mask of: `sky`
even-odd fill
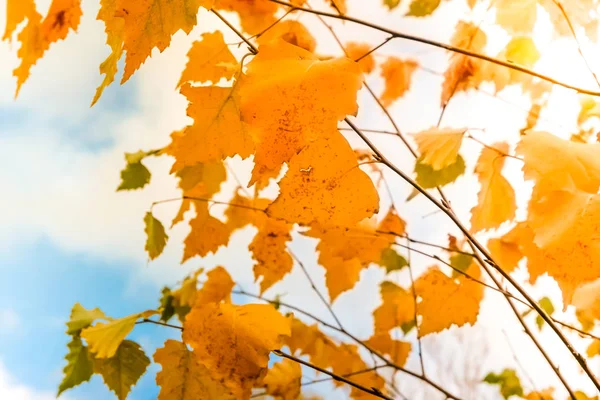
[[[112,84],[93,108],[88,107],[101,78],[97,68],[108,54],[103,24],[95,20],[98,7],[95,1],[83,1],[84,15],[77,33],[54,45],[33,69],[17,100],[12,70],[17,64],[16,45],[0,41],[0,186],[2,190],[0,222],[0,398],[13,400],[54,399],[64,361],[67,339],[64,325],[75,301],[88,308],[99,307],[114,318],[157,307],[161,286],[174,284],[194,268],[223,265],[243,288],[257,293],[247,246],[254,232],[251,227],[234,234],[228,250],[179,265],[187,224],[180,224],[169,233],[170,241],[163,255],[149,264],[144,249],[143,216],[153,201],[179,196],[174,179],[167,174],[172,160],[166,157],[148,159],[146,164],[153,173],[151,184],[141,192],[116,192],[124,153],[165,146],[169,133],[186,125],[185,100],[175,89],[190,45],[203,32],[223,28],[217,18],[201,10],[198,25],[188,36],[180,32],[174,36],[171,46],[163,53],[156,52],[125,85]],[[529,389],[560,385],[517,325],[500,295],[487,293],[477,325],[451,330],[422,341],[429,374],[467,398],[495,398],[494,391],[479,382],[487,372],[509,366],[528,371]],[[413,133],[430,127],[438,120],[440,76],[429,71],[443,71],[448,57],[443,51],[410,42],[393,41],[379,51],[380,57],[391,54],[417,58],[426,69],[417,70],[412,90],[389,109],[405,132]],[[502,91],[500,100],[484,93],[457,96],[451,103],[443,123],[447,126],[475,128],[473,134],[490,143],[505,137],[515,139],[524,121],[529,102],[515,90]],[[400,12],[386,13],[382,7],[366,6],[360,0],[350,1],[350,13],[400,30],[447,42],[457,19],[468,12],[462,2],[445,2],[434,18],[424,21],[402,18]],[[373,326],[370,311],[380,303],[377,284],[385,276],[379,268],[366,268],[355,290],[339,297],[333,307],[340,318],[358,337],[369,338]],[[548,23],[542,20],[536,32],[539,46],[549,51],[536,67],[540,71],[585,87],[592,84],[572,42],[550,42],[547,38]],[[458,232],[421,197],[399,208],[414,238],[445,244],[447,232]],[[562,137],[573,129],[578,108],[575,94],[556,88],[539,125]],[[286,278],[264,294],[268,297],[284,292],[286,300],[326,319],[330,318],[297,267]],[[474,177],[462,177],[446,191],[459,216],[466,221],[476,200],[477,186]],[[321,291],[325,291],[323,269],[316,264],[315,242],[295,234],[292,249],[300,255]],[[541,342],[555,350],[554,356],[567,376],[584,390],[590,387],[548,329],[539,334]],[[141,325],[131,335],[150,356],[168,338],[177,336],[171,330]],[[360,94],[359,126],[377,129],[391,129],[364,89]],[[395,137],[373,136],[373,140],[400,167],[410,172],[413,161]],[[113,398],[96,375],[92,381],[62,395],[65,399],[90,400]],[[344,42],[355,40],[378,44],[384,36],[356,26],[335,22],[334,27]],[[496,55],[508,38],[491,26],[494,14],[471,16],[490,32],[489,52]],[[154,366],[132,390],[131,400],[154,399],[159,391],[154,383]],[[317,19],[300,17],[317,36],[329,37],[319,42],[318,53],[341,53]],[[415,380],[398,376],[398,387],[412,399],[435,399],[438,394],[424,390]],[[555,283],[545,277],[532,291],[537,299],[548,294],[560,305],[560,295]],[[395,198],[401,205],[411,189],[392,175],[387,176]],[[321,384],[316,390],[334,400],[346,398],[347,391]],[[248,178],[251,162],[234,159],[230,163],[242,181]],[[163,222],[172,219],[178,204],[165,204],[153,210]],[[468,166],[473,167],[479,148],[468,141],[463,148]],[[516,182],[522,179],[519,163],[507,160],[507,176]],[[519,205],[525,204],[529,187],[521,184],[517,189]],[[377,94],[383,89],[381,79],[375,74],[368,79]],[[429,260],[413,256],[417,273],[431,264]],[[0,28],[5,24],[5,0],[0,0]],[[229,181],[221,196],[227,200],[235,185]],[[419,369],[415,351],[408,362],[409,368]],[[38,10],[45,12],[50,0],[37,0]],[[392,278],[406,284],[405,270]],[[228,42],[240,41],[229,32],[224,35]],[[358,145],[356,138],[348,136],[349,142]]]

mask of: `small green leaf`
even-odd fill
[[[79,336],[74,336],[68,346],[69,351],[65,358],[68,364],[63,368],[64,377],[58,389],[57,398],[63,392],[80,384],[89,380],[93,373],[93,365],[87,349],[83,344]]]
[[[400,0],[383,0],[384,5],[388,7],[391,11],[392,10],[397,7],[400,3]]]
[[[454,163],[440,170],[434,170],[431,166],[421,163],[420,158],[415,165],[416,181],[424,188],[429,189],[448,184],[455,181],[457,178],[465,172],[465,163],[463,158],[459,155]]]
[[[461,275],[457,270],[464,272],[469,268],[473,261],[473,257],[469,255],[461,253],[454,253],[449,260],[452,267],[456,269],[452,271],[453,278]]]
[[[504,369],[501,374],[490,373],[482,380],[485,382],[491,384],[496,384],[500,386],[500,391],[503,397],[507,399],[511,396],[523,396],[523,389],[520,380],[516,374],[515,369]]]
[[[160,300],[160,309],[161,313],[160,320],[164,322],[168,322],[175,314],[175,307],[173,303],[174,298],[171,291],[168,287],[164,287],[162,291],[162,296]]]
[[[410,5],[408,13],[406,14],[407,16],[422,17],[430,15],[437,9],[441,2],[441,0],[413,0]]]
[[[151,260],[157,258],[163,251],[168,239],[163,224],[153,216],[151,212],[147,212],[144,218],[145,226],[145,230],[147,237],[145,248]]]
[[[400,255],[394,250],[390,248],[383,250],[381,254],[380,265],[386,268],[386,272],[389,273],[396,270],[399,270],[407,266],[408,266],[408,262],[404,257]]]
[[[126,190],[133,190],[142,188],[150,182],[151,174],[149,170],[142,164],[142,160],[146,157],[156,155],[160,153],[160,150],[141,151],[141,150],[135,153],[125,153],[125,159],[127,163],[126,167],[121,172],[121,183],[117,189],[117,191]]]
[[[538,301],[540,302],[538,302],[540,306],[548,315],[552,315],[554,313],[555,309],[551,301],[548,297],[543,297],[543,298]],[[539,315],[537,315],[536,319],[536,323],[540,331],[543,326],[544,322],[543,318]]]
[[[78,335],[81,330],[88,327],[97,319],[110,320],[99,308],[95,308],[91,310],[87,310],[80,303],[75,303],[72,309],[70,319],[66,324],[67,326],[67,334],[74,335]]]
[[[108,388],[114,392],[119,400],[125,400],[131,389],[137,382],[144,373],[149,365],[150,361],[138,344],[132,341],[124,340],[119,346],[114,356],[110,358],[93,360],[93,366],[94,372],[100,374]]]
[[[409,333],[416,325],[416,324],[414,320],[412,320],[402,324],[400,327],[402,331],[405,335]]]

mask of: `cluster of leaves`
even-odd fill
[[[157,324],[167,324],[175,315],[181,320],[182,340],[169,340],[153,356],[163,369],[157,374],[161,400],[195,398],[246,399],[255,387],[278,399],[299,399],[302,371],[296,357],[336,377],[352,376],[351,398],[386,397],[390,391],[385,378],[361,358],[360,348],[378,356],[386,365],[402,370],[411,350],[411,343],[391,335],[395,328],[421,337],[476,322],[484,294],[485,264],[472,247],[476,233],[488,234],[489,262],[508,276],[524,258],[531,283],[544,274],[555,279],[562,291],[564,305],[575,305],[582,332],[589,332],[600,317],[599,298],[590,287],[600,276],[595,264],[600,255],[595,239],[600,228],[600,145],[592,142],[590,120],[600,116],[600,104],[592,97],[583,98],[578,130],[569,141],[535,129],[540,111],[545,105],[553,86],[525,72],[541,58],[531,34],[539,13],[546,10],[559,35],[570,35],[573,29],[596,30],[595,1],[571,2],[562,6],[550,0],[530,0],[500,0],[495,2],[496,22],[512,37],[493,61],[472,54],[485,54],[487,34],[471,21],[458,21],[449,46],[459,50],[450,56],[441,90],[440,105],[445,106],[456,93],[476,90],[483,84],[493,84],[497,92],[518,84],[533,104],[518,144],[502,142],[484,146],[472,171],[481,185],[465,239],[450,238],[444,257],[433,257],[453,270],[435,264],[405,288],[386,279],[380,283],[381,303],[373,312],[373,336],[359,341],[340,326],[337,330],[355,341],[349,344],[324,333],[322,320],[311,325],[294,315],[281,313],[277,299],[264,304],[233,305],[230,297],[235,284],[223,266],[208,271],[200,288],[201,268],[175,288],[164,288],[160,308],[113,320],[97,309],[73,308],[67,332],[72,338],[59,394],[99,374],[119,399],[124,399],[151,362],[138,344],[125,339],[136,325],[159,313]],[[232,233],[251,224],[257,231],[248,248],[255,263],[253,273],[263,293],[301,264],[288,247],[294,230],[317,240],[318,262],[324,268],[329,303],[356,286],[362,270],[375,263],[391,274],[410,265],[397,250],[400,239],[411,240],[394,204],[381,211],[380,192],[386,189],[380,164],[391,166],[373,146],[370,152],[352,148],[337,124],[358,112],[357,92],[377,69],[386,86],[377,99],[384,109],[408,93],[419,61],[389,55],[383,62],[373,56],[374,43],[346,43],[342,57],[315,54],[316,40],[302,22],[283,18],[287,11],[310,12],[303,0],[288,3],[268,0],[102,0],[98,18],[104,22],[111,53],[99,68],[104,77],[93,99],[93,105],[116,77],[118,61],[125,55],[124,84],[157,48],[164,52],[176,31],[192,32],[199,8],[237,13],[248,54],[236,58],[220,31],[205,33],[193,43],[177,88],[188,101],[187,113],[194,123],[171,133],[170,143],[164,148],[127,154],[119,190],[142,189],[152,177],[143,162],[146,157],[168,155],[175,159],[170,173],[178,177],[182,195],[180,208],[170,227],[182,222],[193,207],[181,262],[227,247]],[[8,0],[5,40],[12,40],[17,27],[26,22],[18,34],[20,66],[14,71],[18,91],[49,46],[77,28],[82,13],[79,0],[54,0],[43,18],[32,0]],[[423,193],[450,184],[467,171],[466,163],[460,153],[463,142],[472,137],[467,128],[433,128],[411,135],[418,153],[410,183]],[[224,220],[214,217],[209,206],[228,178],[226,158],[253,159],[251,180],[228,201]],[[524,178],[534,184],[525,219],[516,221],[515,190],[502,171],[508,157],[522,161]],[[151,260],[160,256],[168,241],[167,229],[150,211],[145,215],[146,249]],[[504,398],[525,393],[514,370],[486,375],[485,382],[498,384]],[[411,0],[406,15],[413,18],[431,15],[442,0]],[[555,309],[547,297],[535,305],[545,311],[535,320],[541,330]],[[343,18],[348,11],[344,0],[331,0],[331,10]],[[554,398],[550,390],[526,394],[527,399]],[[274,200],[263,193],[272,183],[280,189]],[[285,358],[269,368],[270,351]],[[383,1],[392,10],[402,6],[398,0]],[[588,350],[589,357],[599,353],[597,340]],[[479,7],[479,1],[468,0],[469,7]],[[424,374],[412,374],[432,385]]]

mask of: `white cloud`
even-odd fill
[[[36,389],[20,383],[12,377],[8,369],[0,359],[0,398],[8,400],[55,400],[57,396],[53,393],[45,391],[40,391]],[[69,396],[61,396],[61,400],[69,400]]]
[[[13,309],[9,308],[2,308],[0,311],[0,322],[1,320],[0,329],[0,334],[11,334],[16,332],[22,323],[21,319],[17,313]]]

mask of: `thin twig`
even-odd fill
[[[135,323],[136,325],[149,323],[152,324],[158,325],[171,328],[176,329],[183,331],[183,327],[170,324],[161,321],[157,321],[146,318],[142,320]]]
[[[409,275],[411,283],[411,288],[414,304],[414,320],[417,333],[418,348],[418,352],[422,374],[423,376],[427,376],[426,375],[423,357],[423,353],[422,338],[419,330],[418,317],[418,308],[417,295],[415,287],[415,282],[412,267],[411,252],[410,240],[407,240],[408,260]]]

